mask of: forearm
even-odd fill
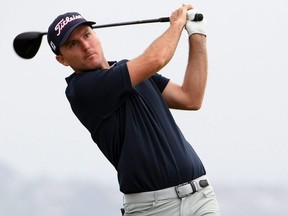
[[[206,25],[205,18],[201,21],[193,21],[194,18],[198,11],[196,9],[192,9],[187,11],[188,21],[187,19],[185,27],[189,36],[189,50],[188,61],[182,85],[179,85],[171,81],[168,84],[162,93],[164,99],[169,107],[170,108],[188,110],[197,110],[201,108],[204,96],[207,79],[207,75],[208,65],[207,61],[206,38]]]
[[[169,27],[162,35],[152,42],[150,46],[145,50],[143,54],[136,58],[128,62],[128,68],[132,85],[134,86],[148,78],[157,72],[161,69],[170,61],[174,54],[176,49],[184,26],[174,24]]]
[[[147,48],[143,54],[127,63],[129,73],[132,85],[134,86],[150,77],[161,69],[170,61],[174,54],[176,49],[182,32],[187,20],[187,11],[193,7],[190,5],[185,5],[173,12],[170,18],[170,27]]]
[[[183,83],[179,85],[171,81],[168,84],[162,94],[169,108],[188,110],[197,110],[201,108],[202,103],[204,95],[207,77],[207,61],[206,40],[206,36],[198,34],[193,34],[189,39],[189,56]]]
[[[174,54],[178,44],[183,28],[183,26],[177,25],[172,25],[158,38],[146,49],[143,55],[145,55],[153,60],[153,56],[155,58],[158,63],[160,67],[159,70],[163,67],[170,61]]]
[[[182,88],[187,97],[189,102],[190,109],[198,109],[201,107],[204,96],[206,86],[208,69],[207,51],[206,46],[206,36],[198,34],[193,34],[189,39],[189,53],[188,62]]]

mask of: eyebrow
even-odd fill
[[[72,42],[78,41],[78,37],[75,39],[71,38],[73,39],[68,39],[65,44],[62,45],[66,46],[69,46],[69,44],[74,43]],[[89,28],[87,28],[82,31],[84,32],[80,32],[80,37],[84,36],[85,35],[89,32]]]

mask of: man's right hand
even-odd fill
[[[187,11],[191,10],[192,9],[193,9],[192,5],[183,5],[182,7],[176,10],[171,14],[170,18],[170,22],[171,26],[179,24],[180,27],[181,25],[181,28],[184,28],[185,24],[186,26],[187,16]]]

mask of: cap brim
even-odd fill
[[[81,25],[85,24],[89,26],[91,26],[95,24],[96,24],[96,22],[90,21],[83,21],[85,22],[81,22],[76,24],[69,29],[65,34],[61,40],[59,44],[59,46],[64,45],[67,41],[71,34],[75,29],[76,28]]]

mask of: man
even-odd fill
[[[108,62],[104,56],[100,41],[96,34],[90,26],[96,23],[86,21],[79,13],[68,13],[58,16],[50,26],[48,30],[48,42],[56,56],[57,61],[66,66],[70,66],[75,72],[66,79],[68,85],[66,91],[66,95],[76,116],[91,134],[92,138],[117,171],[120,191],[124,193],[124,215],[161,215],[165,216],[190,215],[219,215],[219,210],[216,198],[201,161],[191,146],[185,139],[175,122],[168,108],[188,110],[197,110],[201,107],[204,94],[207,76],[207,61],[205,23],[192,21],[197,11],[190,5],[184,5],[171,14],[169,28],[146,49],[143,54],[131,60],[123,60],[116,62]],[[173,56],[184,27],[187,31],[189,36],[189,58],[182,87],[157,73],[168,63]]]

